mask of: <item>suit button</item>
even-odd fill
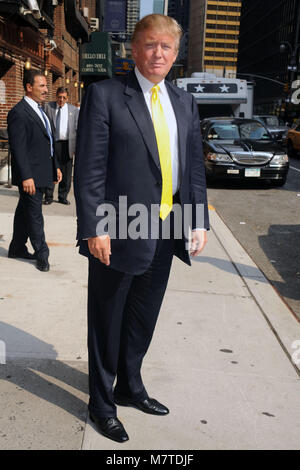
[[[157,180],[156,185],[157,187],[161,187],[161,183],[158,181]]]

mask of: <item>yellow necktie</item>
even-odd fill
[[[158,96],[159,86],[155,84],[152,88],[151,104],[152,112],[152,118],[154,126],[159,154],[162,177],[162,192],[160,210],[160,216],[162,220],[165,220],[172,208],[173,195],[172,192],[172,168],[170,144],[170,139],[168,127],[161,103]]]

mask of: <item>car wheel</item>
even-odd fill
[[[294,148],[293,145],[292,141],[290,139],[288,142],[287,148],[287,152],[289,157],[296,157],[297,153]]]

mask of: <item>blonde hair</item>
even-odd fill
[[[131,43],[136,43],[138,40],[141,33],[147,30],[154,30],[163,32],[171,35],[175,37],[177,45],[177,48],[179,48],[180,40],[182,36],[183,32],[181,27],[176,20],[168,16],[160,14],[149,14],[137,22],[131,39]]]

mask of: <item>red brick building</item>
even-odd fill
[[[69,90],[70,102],[74,104],[78,101],[80,94],[79,69],[79,52],[80,42],[88,42],[89,32],[89,18],[96,16],[96,0],[86,0],[80,2],[80,8],[77,0],[27,0],[0,0],[0,128],[7,128],[6,118],[8,112],[24,95],[23,82],[24,68],[28,67],[41,70],[46,75],[49,89],[49,101],[54,99],[57,87],[66,86]],[[34,10],[34,1],[36,6]]]

